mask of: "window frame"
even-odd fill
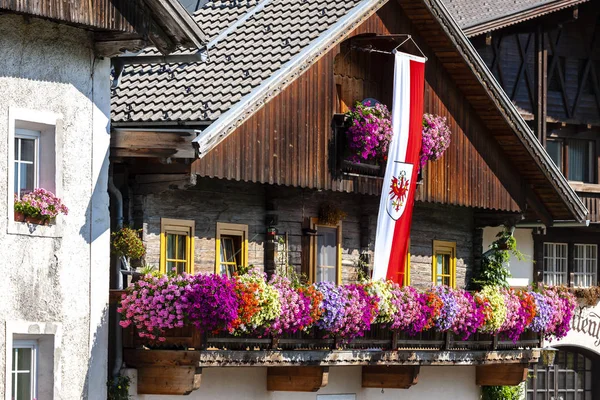
[[[547,242],[542,242],[542,283],[550,285],[556,285],[558,284],[567,285],[569,281],[569,243],[563,242],[558,242],[551,241]],[[554,265],[554,269],[551,273],[546,272],[546,261],[547,259],[545,249],[546,251],[546,245],[553,245],[554,249],[554,254],[556,253],[556,246],[559,245],[564,246],[566,250],[564,259],[566,264],[565,267],[564,278],[564,282],[560,283],[555,282],[551,283],[546,283],[546,276],[552,274],[557,277],[556,266]],[[556,263],[556,256],[554,255],[554,264]]]
[[[569,271],[567,267],[567,273],[572,275],[571,282],[572,286],[580,288],[585,288],[589,287],[596,286],[598,281],[598,245],[590,243],[574,243],[573,246],[574,251],[573,258],[573,270]],[[588,266],[585,265],[586,261],[590,260],[587,256],[587,247],[591,247],[595,248],[595,258],[593,259],[595,262],[594,269],[592,273],[588,273],[586,270]],[[576,285],[575,281],[578,275],[584,279],[589,279],[585,277],[590,277],[591,281],[591,284],[587,286],[580,286]],[[583,246],[584,250],[583,249],[584,258],[576,258],[576,250],[577,246]],[[577,272],[577,260],[583,260],[584,264],[584,272]]]
[[[450,287],[456,288],[456,265],[457,261],[456,254],[456,242],[447,241],[439,240],[433,240],[432,263],[432,281],[434,285],[437,285],[437,280],[438,276],[437,271],[437,255],[449,255],[450,265]],[[447,275],[442,274],[443,277]]]
[[[317,251],[317,245],[318,227],[320,226],[329,228],[333,228],[337,229],[336,244],[337,249],[336,253],[337,257],[336,264],[336,280],[335,284],[339,286],[342,282],[342,223],[341,219],[336,225],[326,224],[320,224],[317,217],[311,217],[309,221],[310,229],[316,231],[316,234],[310,238],[310,260],[308,272],[309,272],[309,280],[312,284],[316,282],[317,268],[317,262],[318,258]]]
[[[186,251],[185,272],[189,274],[194,274],[194,255],[195,221],[191,220],[186,220],[166,218],[161,218],[160,243],[160,252],[159,271],[164,274],[168,272],[166,271],[167,259],[167,236],[171,230],[175,234],[186,235]]]
[[[15,128],[13,143],[15,139],[34,140],[34,161],[33,159],[34,177],[33,188],[32,190],[39,187],[40,175],[40,147],[41,131],[36,131],[31,129],[19,128]],[[22,159],[22,153],[20,148],[12,153],[13,175],[17,164],[18,163],[23,163]],[[14,156],[15,152],[19,155],[19,161]],[[16,195],[20,199],[21,195],[20,190]],[[17,173],[20,179],[20,167]],[[16,182],[13,181],[13,193]]]
[[[217,222],[215,240],[215,257],[214,274],[221,274],[220,265],[221,267],[221,236],[233,236],[240,237],[240,243],[241,247],[240,251],[241,261],[238,265],[246,267],[248,266],[248,225],[242,224],[219,222]]]
[[[410,249],[411,243],[410,237],[407,246],[407,251],[405,263],[405,272],[403,278],[403,286],[410,286],[411,278],[410,270],[411,264],[411,253]]]
[[[38,369],[37,365],[38,361],[38,344],[36,340],[25,340],[20,339],[16,340],[13,340],[12,347],[12,352],[15,349],[32,349],[32,356],[31,367],[29,373],[31,375],[30,388],[31,392],[31,396],[33,399],[37,398],[37,375]],[[12,379],[14,374],[16,373],[18,378],[18,373],[25,372],[18,370],[18,364],[15,371],[12,366],[12,359],[9,367],[11,372],[11,380],[9,384],[10,388],[11,398],[13,398],[12,393],[15,388],[12,385]],[[15,380],[18,382],[18,379]]]
[[[62,198],[63,154],[63,145],[62,136],[63,126],[62,115],[46,111],[20,108],[16,107],[9,107],[8,112],[7,156],[8,170],[8,177],[6,195],[7,213],[1,218],[7,218],[7,234],[58,238],[62,236],[62,228],[61,221],[63,217],[59,215],[56,220],[56,224],[49,226],[36,226],[32,230],[26,223],[14,221],[14,170],[15,162],[14,157],[15,151],[14,144],[17,131],[22,129],[40,132],[40,137],[38,141],[38,150],[37,159],[38,163],[37,176],[37,185],[54,192],[57,197]],[[46,152],[42,151],[46,146],[53,146],[53,153],[48,153],[50,161],[48,163],[49,168],[41,167],[46,165],[44,161]],[[53,187],[46,187],[44,182],[50,178]]]

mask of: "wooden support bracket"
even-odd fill
[[[383,388],[408,389],[413,385],[417,384],[420,367],[415,365],[416,366],[362,366],[362,388]]]
[[[182,395],[186,395],[200,388],[202,368],[197,367],[199,359],[199,352],[192,351],[160,350],[140,350],[126,349],[124,353],[124,360],[128,366],[137,368],[138,372],[138,394]]]
[[[527,379],[528,369],[528,364],[508,364],[486,365],[480,365],[476,366],[476,384],[482,386],[515,386],[523,382]]]
[[[187,366],[169,367],[161,366],[145,366],[138,369],[138,394],[176,395],[187,395],[200,388],[202,368]]]
[[[326,386],[328,382],[329,367],[318,367],[308,366],[306,367],[269,367],[267,370],[267,390],[272,391],[287,391],[310,392],[316,392],[321,388]]]

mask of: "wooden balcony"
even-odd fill
[[[507,369],[506,376],[512,377],[509,384],[519,383],[527,364],[538,361],[541,335],[531,332],[525,333],[516,343],[503,337],[484,334],[476,334],[465,340],[449,332],[442,333],[431,331],[414,336],[391,331],[375,324],[365,337],[346,342],[335,338],[326,338],[318,332],[304,333],[279,337],[239,337],[226,334],[204,334],[192,327],[171,330],[163,343],[149,343],[139,338],[132,328],[125,330],[124,345],[124,361],[129,367],[138,368],[138,393],[157,394],[156,389],[160,387],[160,394],[186,394],[200,386],[202,368],[227,367],[268,367],[269,371],[269,390],[288,390],[281,383],[281,374],[289,374],[290,390],[301,390],[292,378],[302,376],[303,381],[313,382],[305,390],[313,392],[326,383],[325,373],[329,367],[344,366],[363,366],[363,375],[365,387],[374,387],[373,377],[381,378],[381,387],[409,387],[415,383],[420,366],[462,365],[477,365],[479,382],[485,382],[487,367],[494,365],[494,371]],[[380,377],[377,370],[380,366],[386,374],[394,373],[392,377]],[[300,367],[305,368],[299,376],[297,369]],[[160,385],[157,380],[165,381]]]

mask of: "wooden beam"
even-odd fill
[[[497,365],[480,365],[476,366],[476,384],[482,386],[515,386],[523,382],[527,379],[528,368],[528,364],[501,364]]]
[[[362,388],[384,388],[407,389],[418,383],[419,366],[362,366]]]
[[[191,141],[197,136],[194,130],[168,131],[155,131],[114,129],[111,135],[111,157],[143,157],[166,158],[186,158],[193,159],[196,155]]]
[[[315,392],[328,384],[328,377],[329,367],[318,367],[309,366],[305,367],[271,367],[267,369],[267,390],[272,391],[286,391]]]

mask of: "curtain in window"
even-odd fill
[[[593,178],[593,149],[590,142],[586,140],[569,140],[568,145],[568,179],[574,181],[591,182]]]

